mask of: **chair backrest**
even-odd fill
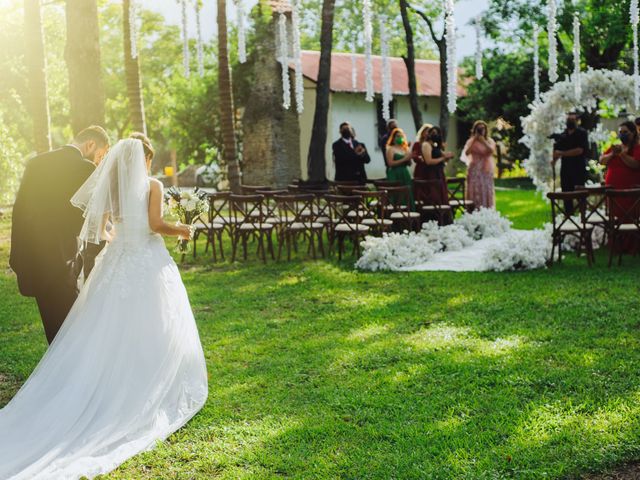
[[[265,196],[263,204],[265,216],[269,218],[276,218],[278,214],[278,210],[277,203],[275,197],[279,195],[285,195],[289,194],[289,190],[257,190],[254,194],[259,194]]]
[[[360,196],[360,204],[363,217],[384,220],[387,208],[388,200],[386,191],[355,190],[352,194]]]
[[[208,223],[210,224],[217,223],[225,225],[229,224],[230,209],[229,204],[229,197],[231,196],[231,192],[215,192],[208,195],[209,208],[208,215]]]
[[[357,231],[356,225],[360,224],[361,220],[360,201],[361,201],[360,196],[354,195],[326,195],[324,198],[327,204],[330,222],[330,228],[334,227],[338,224],[343,224],[348,225],[351,230]]]
[[[264,196],[259,194],[249,195],[238,195],[232,194],[229,198],[229,202],[233,221],[236,226],[241,226],[245,224],[256,224],[261,225],[265,223]]]
[[[309,227],[314,223],[315,215],[313,214],[315,197],[313,194],[295,194],[287,193],[277,195],[273,198],[276,202],[281,226],[289,226],[295,223]]]
[[[376,188],[377,190],[383,189],[386,187],[395,187],[402,186],[402,183],[398,181],[389,180],[385,179],[380,179],[382,180],[373,180],[372,182]]]
[[[464,200],[466,193],[466,177],[456,177],[454,178],[447,178],[447,188],[449,199],[450,201],[455,200]]]
[[[367,189],[366,185],[357,183],[351,185],[336,185],[335,189],[338,194],[347,196],[354,195],[354,191],[358,190],[362,191]]]
[[[640,228],[640,188],[632,189],[607,189],[606,194],[607,202],[610,214],[610,228],[618,229],[622,224],[633,224]]]
[[[593,187],[582,185],[575,186],[575,191],[586,191],[588,194],[586,201],[586,221],[595,223],[604,224],[609,222],[608,204],[606,194],[608,187],[604,186]]]
[[[547,197],[551,202],[552,221],[554,232],[561,230],[566,226],[577,228],[579,230],[584,228],[586,223],[586,200],[589,192],[581,191],[573,192],[548,192]],[[579,219],[575,218],[572,212],[568,212],[564,204],[569,201],[572,202],[577,202],[579,215]]]
[[[247,195],[249,195],[257,192],[258,191],[262,191],[271,190],[271,187],[262,185],[252,185],[241,185],[241,190],[242,194]]]
[[[405,185],[399,186],[389,186],[384,188],[384,191],[386,191],[388,200],[388,204],[394,207],[408,207],[411,203],[411,190],[409,186]]]
[[[443,194],[440,193],[442,188],[442,182],[439,180],[432,180],[414,179],[413,183],[414,199],[420,204],[427,206],[437,205],[433,199],[443,198]]]

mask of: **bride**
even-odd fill
[[[101,254],[60,331],[35,370],[9,404],[0,411],[0,479],[75,479],[107,473],[137,453],[149,449],[188,422],[204,405],[208,392],[205,360],[187,294],[176,266],[165,247],[161,234],[189,237],[191,229],[184,225],[170,226],[162,220],[162,184],[149,176],[142,141],[128,138],[119,142],[71,200],[84,211],[85,220],[80,237],[83,242],[99,243],[103,238],[109,242]]]

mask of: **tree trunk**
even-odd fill
[[[139,58],[139,51],[135,58],[132,57],[131,42],[132,44],[131,31],[131,21],[136,19],[131,19],[130,14],[130,10],[131,0],[123,0],[123,13],[124,55],[125,77],[127,90],[129,114],[130,120],[135,131],[141,132],[147,135],[145,117],[144,104],[142,92]]]
[[[332,53],[333,28],[335,8],[335,0],[323,0],[320,46],[321,49],[317,84],[316,89],[316,101],[313,126],[308,156],[308,173],[310,182],[322,182],[326,180],[326,160],[325,155],[327,136],[327,128],[330,98],[331,57]]]
[[[221,130],[223,145],[223,158],[228,170],[228,179],[232,192],[240,193],[241,178],[239,165],[236,148],[235,127],[235,119],[231,75],[229,63],[227,30],[226,7],[226,0],[217,0],[218,13],[217,15],[218,37],[218,72],[219,76],[218,83],[219,88],[220,120]]]
[[[412,25],[411,24],[408,13],[408,5],[407,0],[399,0],[403,24],[405,32],[407,51],[407,56],[403,58],[407,71],[408,77],[409,99],[413,119],[416,131],[420,129],[423,123],[422,116],[419,106],[417,84],[415,66],[415,49]]]
[[[33,124],[34,144],[35,150],[39,153],[51,150],[50,123],[50,114],[48,101],[46,67],[42,24],[41,19],[40,0],[25,0],[24,5],[25,35],[26,46],[25,59],[29,83],[29,105]]]
[[[93,124],[103,125],[105,120],[104,89],[102,77],[100,58],[99,28],[97,4],[96,0],[66,0],[66,11],[67,40],[65,54],[69,77],[69,85],[71,124],[73,132],[77,133],[81,130]]]
[[[448,134],[450,115],[448,107],[448,81],[447,58],[448,59],[446,42],[443,38],[438,45],[440,60],[440,74],[441,84],[440,107],[440,118],[439,116],[440,127],[442,131],[442,139],[445,143]]]

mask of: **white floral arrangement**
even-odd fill
[[[498,237],[510,231],[512,227],[512,222],[504,217],[497,211],[493,209],[481,208],[471,213],[466,213],[459,218],[455,220],[455,224],[464,228],[473,240],[479,240],[486,238]]]
[[[385,234],[381,237],[367,236],[362,244],[363,254],[355,265],[358,269],[374,271],[383,270],[397,270],[422,264],[431,260],[436,253],[447,251],[457,251],[470,246],[476,241],[485,238],[498,237],[507,233],[511,230],[511,222],[502,216],[497,211],[489,209],[481,209],[470,213],[466,213],[451,225],[439,227],[436,221],[426,222],[419,233],[411,232]]]
[[[565,119],[568,112],[580,110],[596,111],[600,100],[605,100],[615,113],[631,108],[634,104],[634,77],[617,70],[596,70],[590,69],[579,74],[581,86],[580,96],[576,98],[574,85],[576,80],[575,75],[554,85],[551,89],[542,95],[539,101],[535,101],[530,105],[531,113],[521,119],[524,135],[521,140],[530,150],[530,158],[524,162],[525,168],[539,190],[543,192],[549,192],[553,174],[551,161],[552,157],[553,143],[549,136],[564,129]]]
[[[526,270],[544,268],[551,255],[552,245],[551,240],[551,230],[550,225],[546,225],[544,229],[540,229],[524,232],[508,232],[500,242],[489,246],[483,259],[483,262],[487,270],[499,272],[507,271]],[[523,233],[526,233],[526,242],[523,237]]]
[[[436,253],[431,239],[419,233],[412,232],[404,234],[396,233],[385,234],[381,237],[368,236],[362,243],[363,253],[356,264],[356,268],[369,271],[388,270],[398,270],[404,267],[408,267],[428,262]]]

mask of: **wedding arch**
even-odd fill
[[[532,178],[538,190],[545,192],[550,190],[553,177],[553,168],[551,164],[553,143],[549,136],[564,129],[566,114],[573,111],[594,111],[598,109],[598,101],[604,101],[616,114],[626,109],[631,112],[635,103],[634,76],[615,70],[599,70],[589,69],[565,80],[555,84],[537,100],[530,105],[531,113],[521,119],[524,135],[521,140],[530,150],[530,155],[524,164],[526,171]],[[590,133],[591,141],[598,141],[607,133],[597,130]],[[581,89],[575,89],[576,81],[580,83]]]

